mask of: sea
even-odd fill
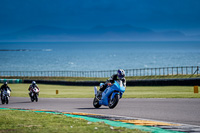
[[[200,66],[200,42],[194,41],[170,41],[162,42],[156,41],[158,42],[0,42],[0,71],[100,71],[107,70],[128,69],[150,68],[165,67],[192,66]]]

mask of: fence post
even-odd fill
[[[165,75],[165,68],[163,66],[163,75]]]
[[[177,76],[178,74],[178,66],[177,68]]]
[[[186,65],[186,74],[188,74],[188,70]]]
[[[193,74],[193,65],[192,68],[191,74]]]
[[[182,74],[183,76],[183,67],[181,67]]]
[[[147,75],[145,73],[145,67],[143,70],[143,76]]]
[[[159,68],[159,77],[161,74],[161,68]]]

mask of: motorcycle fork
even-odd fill
[[[111,99],[109,100],[112,100],[113,99],[115,95],[120,95],[120,93],[116,91],[114,91],[111,95]]]

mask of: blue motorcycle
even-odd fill
[[[125,87],[123,85],[121,80],[118,80],[113,83],[115,84],[110,85],[105,89],[101,95],[96,95],[100,92],[97,91],[97,87],[94,87],[95,95],[95,97],[93,101],[93,105],[96,109],[97,108],[101,107],[101,105],[107,106],[111,109],[112,109],[117,105],[120,98],[122,98],[122,96],[125,91]],[[100,86],[104,84],[102,83],[100,83]]]

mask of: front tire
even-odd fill
[[[31,97],[31,101],[34,102],[34,97]]]
[[[5,100],[4,99],[1,100],[3,105],[4,103],[5,105]]]
[[[6,97],[6,104],[10,103],[9,102],[9,99],[10,98]]]
[[[98,108],[102,106],[99,104],[99,100],[95,97],[93,101],[93,106],[96,108]]]
[[[112,94],[110,97],[109,104],[109,108],[112,109],[118,104],[119,99],[119,95],[117,93],[111,101]]]
[[[39,95],[35,94],[35,101],[38,102],[38,96]]]

